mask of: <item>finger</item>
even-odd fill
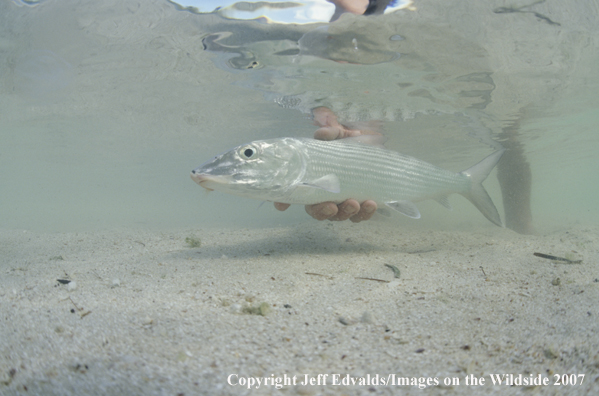
[[[337,213],[338,209],[336,204],[332,202],[326,202],[318,204],[310,205],[306,205],[305,208],[306,212],[316,220],[325,220],[329,218]]]
[[[361,204],[359,212],[350,218],[351,221],[357,223],[361,221],[369,220],[373,216],[376,211],[378,207],[376,203],[371,200],[367,200]]]
[[[355,215],[360,211],[360,205],[357,201],[352,199],[349,199],[338,205],[338,210],[337,214],[329,218],[329,220],[336,221],[342,221],[346,220]]]
[[[343,137],[344,133],[342,126],[327,126],[318,129],[314,134],[314,138],[318,140],[324,140],[328,141]]]
[[[343,138],[360,136],[360,135],[364,134],[361,130],[355,129],[350,129],[344,126],[343,127],[342,133],[341,133],[338,138]]]
[[[323,106],[312,109],[312,114],[315,125],[322,127],[335,126],[339,125],[336,115],[329,109],[326,107]]]
[[[277,210],[282,211],[284,211],[290,207],[290,204],[275,202],[274,201],[274,206]]]

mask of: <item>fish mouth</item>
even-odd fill
[[[219,176],[197,173],[194,169],[190,175],[192,180],[202,187],[212,192],[214,189],[209,187],[210,185],[219,184],[229,184],[231,180],[231,176]]]

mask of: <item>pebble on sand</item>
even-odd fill
[[[72,281],[68,283],[67,288],[68,291],[74,291],[76,290],[78,285],[77,284],[75,281]]]

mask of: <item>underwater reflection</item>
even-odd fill
[[[12,0],[13,2],[14,3],[19,6],[26,6],[33,7],[38,5],[46,1],[47,0]]]
[[[224,18],[238,20],[255,20],[268,23],[297,24],[303,24],[336,21],[343,13],[350,13],[362,15],[373,15],[394,12],[401,9],[407,8],[412,4],[412,0],[377,0],[373,1],[363,0],[316,0],[282,1],[271,0],[263,1],[211,0],[168,0],[181,9],[200,14],[206,14],[213,13]]]

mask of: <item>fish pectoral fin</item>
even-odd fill
[[[435,200],[443,206],[449,210],[452,210],[452,207],[449,201],[448,196],[440,196],[442,197],[437,197]]]
[[[380,207],[379,207],[376,212],[381,215],[388,218],[392,217],[391,213],[393,213],[388,208]]]
[[[409,201],[392,201],[388,202],[384,202],[386,206],[397,211],[410,218],[419,219],[421,215],[418,209],[415,204]]]
[[[338,177],[334,174],[329,174],[322,177],[312,181],[299,183],[299,185],[306,187],[318,188],[329,192],[336,193],[340,193],[341,189],[340,188],[340,183]]]

